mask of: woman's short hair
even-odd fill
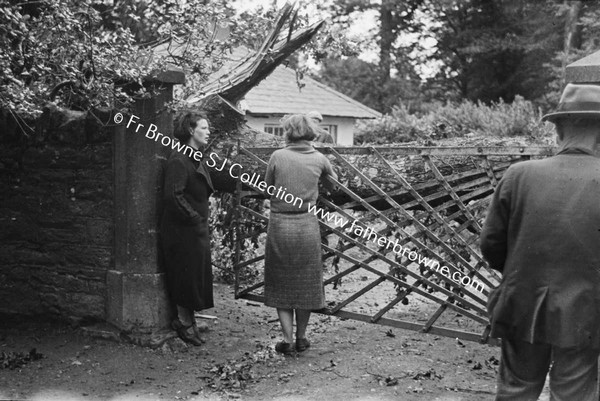
[[[317,127],[313,121],[304,114],[295,114],[290,116],[289,116],[282,121],[282,125],[285,137],[288,142],[294,142],[304,140],[313,141],[317,136]]]
[[[191,136],[193,131],[196,127],[199,120],[205,119],[208,121],[207,115],[202,111],[183,111],[177,119],[174,130],[174,137],[182,142],[186,142]]]

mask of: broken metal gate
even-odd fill
[[[338,180],[332,180],[338,188],[334,193],[319,197],[318,206],[330,215],[320,216],[327,307],[319,313],[456,338],[495,344],[497,339],[490,338],[486,306],[489,291],[499,284],[501,275],[489,268],[479,252],[478,240],[487,207],[497,182],[512,163],[553,154],[550,147],[461,147],[451,148],[429,147],[385,147],[337,148],[326,147],[317,149],[328,156],[338,173]],[[260,193],[256,187],[244,186],[239,181],[236,195],[235,248],[235,297],[262,302],[264,253],[244,257],[244,244],[251,239],[264,244],[268,218],[261,206],[262,202],[249,201]],[[274,148],[240,148],[238,153],[264,168]],[[249,281],[248,268],[260,274]]]

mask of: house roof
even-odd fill
[[[333,89],[305,75],[301,81],[304,86],[300,89],[297,83],[295,70],[284,66],[280,64],[270,75],[249,91],[245,98],[247,105],[247,111],[251,114],[287,114],[306,113],[312,110],[318,111],[324,116],[363,118],[376,118],[381,117],[381,113],[368,107]]]
[[[316,110],[324,116],[357,118],[362,119],[377,118],[381,117],[381,113],[364,105],[357,101],[307,76],[303,77],[301,82],[304,86],[299,89],[296,77],[296,70],[280,65],[276,69],[246,94],[245,99],[247,106],[247,112],[251,114],[289,114],[306,113],[312,110]],[[232,72],[237,66],[252,63],[255,52],[242,46],[231,49],[231,53],[222,57],[223,65],[208,78],[200,93],[190,96],[186,101],[193,103],[206,96],[205,90],[209,87],[218,92],[220,86],[226,87],[230,80]],[[170,42],[158,45],[154,49],[154,54],[163,56],[180,53],[183,48],[190,44]],[[176,86],[176,97],[180,90]]]

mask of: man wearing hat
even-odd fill
[[[306,116],[314,121],[318,127],[317,136],[314,141],[316,142],[329,143],[333,144],[334,142],[333,138],[330,133],[323,129],[318,126],[322,122],[323,118],[321,114],[317,111],[314,110],[307,113]]]
[[[488,301],[492,336],[503,338],[496,400],[537,400],[549,371],[551,400],[597,400],[598,358],[600,351],[600,159],[595,155],[600,133],[600,86],[588,84],[567,84],[557,110],[544,116],[542,120],[554,123],[558,137],[559,151],[554,157],[514,164],[506,171],[495,190],[482,231],[480,244],[482,253],[490,266],[504,274],[500,286],[491,292]]]

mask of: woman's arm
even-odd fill
[[[334,183],[327,179],[327,177],[331,177],[337,180],[338,177],[333,168],[329,160],[326,156],[323,156],[324,160],[323,172],[322,173],[321,178],[323,181],[323,185],[327,190],[332,191],[336,189],[336,185]]]
[[[198,212],[194,210],[184,196],[184,192],[187,182],[188,176],[186,167],[180,159],[171,159],[167,165],[165,175],[165,182],[164,195],[165,207],[172,211],[182,220],[192,223],[201,218]]]
[[[274,185],[275,177],[275,159],[274,155],[271,155],[268,164],[265,175],[265,181],[269,186]]]

